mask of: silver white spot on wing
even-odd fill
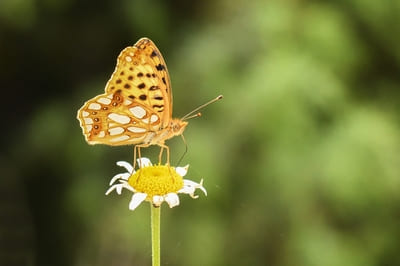
[[[107,117],[114,121],[121,124],[126,124],[130,122],[130,118],[128,116],[124,115],[122,115],[114,113],[110,113]]]
[[[132,127],[128,127],[128,130],[134,133],[141,133],[146,132],[146,129],[137,127],[130,126]]]
[[[133,107],[129,109],[132,114],[137,118],[141,119],[142,118],[146,115],[146,110],[139,106],[134,106],[136,107]]]
[[[118,137],[117,137],[110,140],[112,142],[116,142],[123,141],[129,139],[129,136],[125,135],[123,135]]]
[[[159,118],[157,115],[153,114],[150,118],[150,122],[152,123],[156,122]]]
[[[124,101],[124,105],[129,105],[133,102],[127,99]]]
[[[156,122],[159,118],[157,115],[153,114],[150,118],[150,122],[152,123]],[[147,124],[149,123],[149,118],[145,118],[147,119],[142,119],[143,122]]]
[[[83,111],[82,114],[83,117],[87,117],[89,114],[89,112],[85,111]]]
[[[101,131],[98,135],[98,137],[103,138],[105,135],[105,131]]]
[[[132,60],[133,59],[129,56],[126,56],[125,59],[127,62],[131,62]]]
[[[93,122],[92,118],[84,118],[85,125],[86,124],[93,124]]]
[[[107,105],[111,103],[111,99],[102,97],[102,98],[97,99],[97,103],[98,102],[102,104],[106,104]]]
[[[121,127],[113,127],[115,128],[111,128],[108,130],[111,136],[120,134],[124,132],[124,129]]]
[[[88,107],[88,109],[95,110],[100,110],[101,109],[101,105],[97,103],[91,103]]]
[[[92,129],[92,125],[86,125],[86,129],[89,133]]]

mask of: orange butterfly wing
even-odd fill
[[[160,52],[152,41],[146,38],[142,38],[133,46],[125,48],[118,57],[115,70],[105,88],[105,93],[97,96],[86,102],[78,111],[77,117],[80,122],[86,141],[90,144],[125,145],[147,143],[159,132],[163,129],[169,127],[172,117],[172,94],[169,76],[165,62]]]

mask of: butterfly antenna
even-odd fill
[[[185,145],[185,150],[184,152],[180,158],[177,164],[178,165],[179,165],[186,154],[187,154],[188,150],[188,146],[186,141],[183,135],[183,133],[181,136],[183,141]]]
[[[195,114],[188,116],[186,114],[184,119],[187,120],[198,117],[202,116],[202,114],[203,113],[199,112]]]
[[[192,118],[201,116],[201,113],[199,112],[198,111],[206,106],[215,102],[223,98],[223,95],[219,95],[219,96],[200,106],[196,108],[181,118],[181,120],[187,120]],[[199,113],[196,113],[197,112]],[[197,114],[194,114],[195,113]]]

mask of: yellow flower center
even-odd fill
[[[183,187],[183,179],[175,170],[175,169],[166,165],[158,165],[154,166],[150,166],[141,168],[137,171],[129,178],[128,183],[138,192],[147,193],[147,200],[152,200],[153,196],[157,195],[161,196],[165,195],[169,193],[175,193]]]

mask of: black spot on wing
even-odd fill
[[[160,71],[165,70],[165,66],[161,64],[158,64],[156,67],[157,70]]]
[[[160,88],[157,86],[152,86],[148,89],[151,91],[159,90]]]
[[[147,99],[147,96],[143,94],[139,96],[139,99],[144,101],[145,100]]]
[[[137,86],[140,90],[141,89],[145,88],[146,85],[143,83],[142,83]]]

